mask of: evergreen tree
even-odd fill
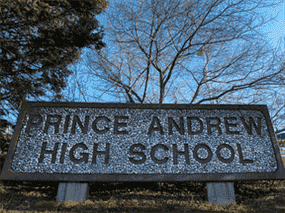
[[[103,34],[103,29],[99,24],[95,16],[104,11],[108,7],[108,2],[104,0],[43,0],[9,0],[0,2],[0,74],[1,98],[0,104],[1,115],[6,114],[12,111],[17,111],[20,103],[23,98],[45,96],[51,91],[51,96],[57,100],[61,98],[60,91],[65,87],[67,78],[72,73],[66,66],[73,63],[80,57],[82,47],[91,47],[98,50],[106,45],[102,42]]]

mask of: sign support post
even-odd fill
[[[71,200],[75,202],[83,202],[88,198],[89,192],[89,187],[88,183],[66,182],[68,183],[59,183],[56,202],[67,202]]]
[[[59,182],[57,202],[72,200],[82,202],[88,198],[88,182],[103,181],[207,181],[207,196],[209,202],[224,205],[236,202],[233,182],[240,180],[276,180],[285,178],[285,170],[266,105],[200,105],[178,104],[130,104],[108,103],[44,102],[23,102],[1,175],[0,180],[39,181],[55,181]]]
[[[219,205],[225,206],[231,204],[236,204],[235,194],[234,187],[234,183],[232,182],[207,182],[207,199],[210,203],[215,204],[215,203]]]

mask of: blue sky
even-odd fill
[[[272,45],[276,47],[280,38],[285,38],[285,2],[284,0],[283,4],[279,4],[278,7],[272,8],[265,8],[263,12],[265,16],[277,16],[275,21],[268,24],[264,26],[260,29],[260,32],[264,34]],[[103,14],[102,14],[98,16],[98,19],[101,25],[106,26],[107,24],[107,17]],[[120,0],[109,0],[109,4],[111,4],[114,2],[120,2]],[[104,41],[108,43],[108,39],[106,35]]]
[[[285,3],[284,1],[281,5],[273,9],[265,9],[265,14],[270,15],[277,15],[276,21],[272,22],[273,23],[268,24],[262,28],[263,33],[265,34],[268,40],[272,45],[277,46],[278,42],[280,38],[285,38]],[[284,42],[283,44],[283,50],[284,48]]]
[[[284,52],[285,47],[284,42],[282,46],[279,39],[284,38],[283,43],[285,40],[285,3],[281,4],[279,4],[278,7],[262,9],[261,13],[264,13],[264,16],[267,17],[276,16],[276,20],[269,23],[260,28],[260,33],[264,34],[269,43],[275,48],[278,48],[281,44],[281,51],[282,49]],[[88,92],[86,93],[90,94],[94,93],[94,89],[93,89],[91,84],[87,83],[92,81],[90,81],[90,76],[85,75],[81,75],[80,74],[79,79],[82,83],[84,86],[88,85]],[[107,26],[107,21],[108,21],[106,16],[104,13],[98,16],[97,16],[99,23],[105,27]],[[92,100],[91,97],[88,101],[102,101],[109,102],[111,101],[109,96],[105,95],[103,97],[102,95],[102,100]],[[107,43],[108,46],[112,48],[112,46],[109,42],[108,43],[109,39],[107,32],[104,37],[103,41]],[[79,69],[81,73],[86,67],[79,63],[78,65],[78,69]],[[121,1],[119,0],[109,0],[110,5],[114,3],[115,2],[117,3]],[[85,101],[79,93],[77,99],[77,100],[80,99],[80,101]],[[93,80],[92,84],[99,84]],[[70,79],[74,79],[74,76],[71,76]],[[82,54],[82,57],[84,57],[84,54]]]

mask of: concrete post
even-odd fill
[[[59,183],[59,185],[57,195],[57,202],[67,202],[71,200],[75,201],[76,202],[84,202],[87,198],[89,194],[89,187],[88,183],[73,183],[69,182],[71,183]]]
[[[215,204],[215,203],[224,206],[228,205],[231,203],[236,204],[235,194],[234,189],[234,183],[232,182],[210,182],[212,183],[207,183],[207,198],[210,203]]]

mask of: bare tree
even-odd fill
[[[111,45],[107,48],[100,50],[94,50],[88,53],[85,61],[88,67],[88,73],[101,80],[99,86],[103,91],[113,95],[120,101],[136,103],[179,103],[200,104],[209,103],[213,104],[220,103],[264,103],[264,96],[269,97],[276,91],[280,93],[280,88],[284,88],[284,63],[275,50],[271,48],[262,35],[258,32],[258,28],[271,21],[274,18],[264,18],[261,13],[262,9],[273,6],[279,2],[273,1],[254,0],[250,1],[240,0],[135,0],[112,4],[107,12],[108,24],[106,31],[110,38]],[[275,110],[277,118],[284,109],[284,105]]]

